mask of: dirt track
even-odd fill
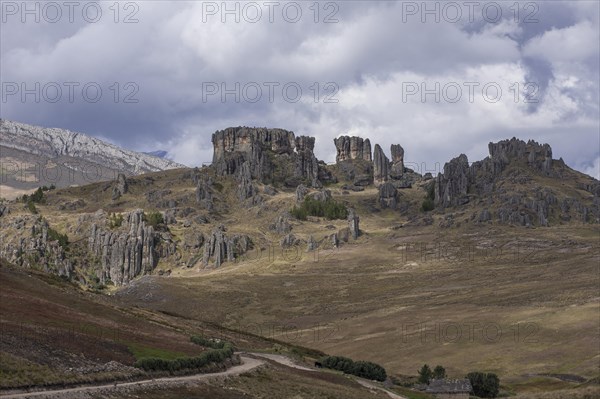
[[[114,390],[128,387],[149,386],[155,385],[174,384],[195,381],[202,381],[217,377],[223,377],[242,374],[258,367],[265,363],[260,360],[244,356],[240,356],[242,364],[230,368],[223,372],[176,377],[166,377],[140,381],[108,384],[70,388],[58,390],[52,390],[1,395],[0,398],[4,399],[23,398],[35,398],[46,397],[50,398],[69,397],[76,397],[75,394],[106,390]]]
[[[205,381],[212,378],[238,375],[252,370],[264,364],[264,360],[256,359],[256,357],[270,360],[282,365],[300,370],[317,372],[317,370],[296,364],[289,358],[282,355],[259,353],[246,353],[239,356],[242,364],[230,368],[223,372],[176,377],[166,377],[140,381],[79,387],[70,388],[58,390],[51,390],[0,395],[0,399],[33,398],[75,398],[80,393],[91,393],[106,390],[108,391],[126,388],[134,388],[145,386],[179,384],[189,382]],[[360,378],[354,378],[358,383],[370,389],[379,390],[384,392],[393,399],[407,399],[371,382]]]

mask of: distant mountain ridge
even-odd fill
[[[48,128],[21,123],[0,118],[0,150],[2,154],[3,169],[2,184],[11,187],[21,189],[30,189],[38,186],[54,184],[59,187],[113,179],[116,174],[134,175],[186,167],[170,160],[149,154],[127,150],[94,137],[81,133],[59,128]]]
[[[85,134],[64,129],[56,128],[48,128],[25,124],[2,119],[0,123],[0,131],[2,135],[0,139],[0,145],[11,148],[49,157],[67,156],[76,157],[94,157],[92,160],[106,162],[105,166],[112,166],[118,168],[123,168],[134,174],[177,168],[185,166],[161,157],[145,153],[130,151]]]

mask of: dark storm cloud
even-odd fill
[[[438,16],[425,13],[420,2],[352,2],[321,2],[315,15],[314,3],[301,3],[302,18],[294,24],[281,10],[294,4],[281,2],[271,22],[263,1],[260,21],[251,24],[252,12],[235,21],[233,15],[211,14],[223,2],[122,2],[116,15],[112,2],[100,3],[102,18],[92,24],[76,11],[73,23],[63,18],[56,23],[21,21],[21,15],[3,15],[1,51],[2,81],[28,85],[71,82],[79,83],[73,101],[48,102],[43,97],[39,103],[15,94],[2,103],[2,117],[46,126],[63,127],[103,137],[124,146],[140,150],[166,149],[178,161],[194,165],[211,160],[210,136],[215,130],[238,125],[281,127],[317,137],[317,155],[331,162],[334,158],[332,139],[341,133],[368,136],[388,150],[390,144],[400,142],[415,163],[436,164],[464,152],[484,156],[488,141],[517,135],[566,146],[565,160],[585,169],[600,155],[592,150],[578,151],[577,147],[594,137],[598,128],[598,45],[598,2],[522,2],[515,8],[513,2],[500,2],[502,18],[492,22],[494,4],[479,3],[470,20],[469,9],[458,1],[461,19],[449,21],[452,14],[447,2],[428,2],[429,7],[439,7]],[[496,82],[504,87],[502,100],[490,105],[480,94],[470,102],[465,91],[456,103],[426,95],[423,102],[419,93],[406,99],[402,96],[407,83],[432,87],[456,84],[465,90],[464,82]],[[538,84],[537,103],[515,101],[514,87],[522,91],[525,82]],[[88,101],[79,89],[92,82],[102,89],[102,98],[97,102]],[[295,103],[281,89],[288,83],[301,88],[302,96]],[[576,139],[564,144],[556,130],[576,132]],[[227,7],[248,8],[249,3],[227,2]],[[252,102],[256,86],[262,90],[260,101]],[[222,88],[237,91],[238,99],[231,93],[222,98]],[[335,104],[324,102],[333,87]],[[278,83],[272,99],[267,84]],[[206,95],[216,85],[218,93]],[[138,22],[124,23],[127,17]]]

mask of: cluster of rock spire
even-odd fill
[[[292,188],[302,183],[319,189],[324,182],[335,179],[325,167],[325,163],[317,160],[314,154],[315,137],[295,136],[293,132],[281,129],[237,127],[218,131],[212,135],[212,140],[214,148],[213,165],[218,175],[234,175],[239,176],[240,181],[246,184],[249,177],[265,183],[270,183],[277,180]],[[333,140],[337,151],[336,164],[347,162],[358,163],[363,162],[371,166],[362,171],[369,175],[366,180],[363,172],[358,174],[362,179],[379,186],[390,180],[395,181],[401,180],[405,174],[404,161],[404,149],[398,144],[391,145],[391,162],[377,143],[372,151],[370,140],[354,136],[341,136]]]

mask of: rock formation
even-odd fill
[[[274,129],[238,127],[236,128],[228,128],[213,134],[212,141],[214,147],[213,162],[217,175],[235,175],[245,162],[248,162],[251,177],[264,183],[278,181],[294,187],[302,182],[318,186],[319,164],[313,152],[315,140],[311,137],[302,136],[296,137],[293,132],[281,129]]]
[[[315,137],[300,136],[295,139],[297,158],[295,164],[296,168],[295,173],[296,176],[300,176],[310,180],[311,185],[316,188],[323,187],[319,179],[319,165],[314,153]]]
[[[348,209],[348,221],[349,227],[348,227],[351,235],[354,240],[358,239],[360,232],[359,223],[360,219],[359,217],[353,208],[349,208],[351,209]]]
[[[290,221],[290,216],[287,212],[283,214],[279,216],[278,216],[273,224],[269,226],[270,230],[274,231],[279,234],[286,234],[290,232],[292,228]]]
[[[443,208],[451,206],[462,205],[469,202],[467,194],[471,176],[467,156],[463,154],[460,155],[444,165],[444,173],[437,176],[435,183],[435,197],[434,201],[435,205]]]
[[[307,244],[307,250],[308,252],[313,251],[318,248],[318,243],[314,238],[312,235],[310,235]]]
[[[378,198],[380,206],[383,208],[397,209],[399,202],[399,194],[397,190],[393,184],[389,182],[387,182],[379,186],[379,191]]]
[[[121,173],[119,173],[115,182],[113,186],[112,195],[112,199],[113,201],[118,199],[123,195],[128,192],[128,184],[125,175]]]
[[[321,202],[326,202],[332,199],[331,191],[326,189],[322,189],[317,191],[310,194],[310,197],[316,201]]]
[[[10,209],[7,205],[0,203],[0,217],[10,214]]]
[[[212,185],[213,187],[213,182],[212,178],[203,176],[198,176],[195,180],[197,185],[195,194],[196,196],[196,202],[202,206],[205,210],[212,211],[213,209],[213,192]]]
[[[304,201],[305,196],[308,194],[308,189],[307,187],[303,185],[298,185],[300,186],[297,186],[295,194],[296,202],[299,203],[303,201]]]
[[[487,198],[498,205],[494,213],[486,209],[473,218],[473,222],[484,222],[495,219],[499,222],[525,226],[549,226],[551,214],[563,221],[570,220],[572,207],[581,221],[596,220],[600,215],[600,209],[583,205],[579,200],[568,197],[559,199],[551,189],[537,186],[530,187],[534,174],[562,178],[567,169],[562,159],[552,160],[552,150],[548,144],[540,144],[532,140],[526,142],[514,138],[496,143],[489,143],[489,156],[469,166],[467,157],[463,154],[445,164],[443,173],[438,175],[435,180],[435,207],[445,208],[463,205],[471,202],[473,198]],[[505,183],[513,187],[523,187],[523,190],[506,192]],[[593,181],[589,187],[595,187]],[[600,197],[596,195],[593,200]]]
[[[353,160],[358,159],[368,161],[372,161],[370,140],[354,136],[351,137],[347,136],[342,136],[333,140],[337,151],[336,159],[336,163],[348,160]]]
[[[44,271],[66,277],[71,277],[74,273],[74,265],[68,257],[64,247],[56,240],[49,235],[50,227],[47,221],[38,216],[28,215],[24,216],[18,216],[14,219],[4,219],[0,227],[2,231],[2,238],[0,242],[0,256],[17,265],[28,268],[41,267]]]
[[[404,150],[401,145],[397,144],[393,144],[391,147],[391,152],[392,162],[390,170],[390,177],[395,180],[402,178],[404,171]]]
[[[206,240],[204,245],[203,264],[207,267],[212,259],[214,267],[218,267],[226,261],[232,262],[239,256],[243,254],[251,248],[251,241],[248,236],[239,234],[227,236],[225,226],[221,225],[214,229]]]
[[[237,194],[238,200],[243,201],[256,195],[258,190],[253,184],[248,160],[242,164],[241,168],[237,172],[237,181],[238,179]]]
[[[374,185],[378,186],[386,182],[389,178],[389,160],[384,153],[379,144],[375,144],[373,159],[374,179]]]
[[[289,233],[281,239],[280,244],[281,248],[288,248],[299,245],[302,241],[294,236],[294,234],[290,233]]]
[[[99,259],[101,269],[99,277],[102,284],[111,281],[117,285],[127,284],[131,280],[137,276],[149,273],[155,268],[158,262],[158,257],[156,253],[156,243],[157,239],[154,230],[151,226],[147,226],[143,219],[144,212],[139,209],[126,215],[121,229],[115,231],[102,228],[95,224],[92,225],[89,240],[89,252]]]

